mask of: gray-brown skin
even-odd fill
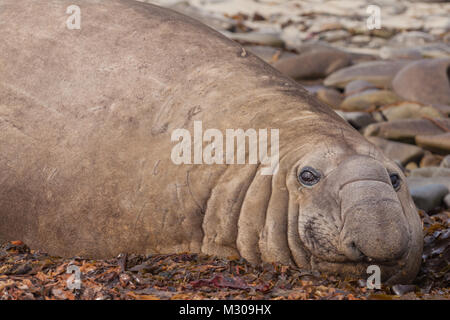
[[[221,256],[241,256],[254,263],[263,261],[297,265],[306,268],[367,278],[366,267],[371,264],[381,265],[383,281],[410,282],[417,274],[421,259],[422,235],[420,219],[404,182],[397,192],[392,188],[389,173],[397,173],[403,182],[405,178],[398,168],[330,109],[317,101],[301,87],[235,43],[196,21],[172,11],[134,1],[76,1],[82,11],[81,31],[66,29],[66,8],[73,2],[63,0],[41,1],[0,0],[0,240],[20,239],[34,247],[61,256],[110,257],[122,252],[153,253],[200,252]],[[276,176],[260,175],[260,165],[175,165],[171,160],[171,132],[179,128],[193,129],[193,120],[202,120],[204,129],[280,129],[280,166]],[[312,167],[323,176],[314,187],[305,187],[298,181],[298,173],[306,166]]]

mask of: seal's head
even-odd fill
[[[298,248],[304,248],[293,252],[294,259],[300,264],[309,263],[312,269],[351,275],[367,279],[367,267],[375,264],[381,268],[381,279],[386,283],[408,282],[414,279],[420,266],[422,249],[422,226],[417,210],[409,193],[405,178],[399,167],[361,137],[352,141],[348,139],[324,139],[296,162],[287,173],[287,183],[290,201],[290,215],[294,209],[297,215],[298,228],[290,234],[298,232]],[[289,241],[291,246],[295,241]]]

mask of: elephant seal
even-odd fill
[[[156,6],[134,1],[118,0],[107,1],[77,0],[81,13],[81,29],[67,28],[67,9],[73,2],[64,0],[34,1],[0,0],[0,240],[21,239],[35,248],[60,256],[111,257],[121,252],[154,253],[199,252],[221,256],[240,256],[253,263],[275,262],[328,272],[365,277],[368,264],[380,265],[383,281],[406,282],[415,278],[421,261],[422,233],[420,220],[399,168],[330,109],[317,101],[304,89],[234,42],[191,18]],[[223,133],[228,129],[279,130],[278,161],[273,175],[261,174],[262,162],[242,164],[173,163],[172,153],[178,142],[173,140],[173,132],[184,129],[193,132],[195,123]]]

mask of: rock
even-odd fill
[[[407,30],[413,28],[411,27],[419,29],[423,27],[423,21],[422,19],[418,19],[414,17],[410,17],[405,15],[401,15],[399,16],[383,16],[382,21],[383,30],[384,29],[390,30],[394,29]]]
[[[344,28],[344,27],[341,23],[337,22],[329,22],[326,20],[322,22],[322,21],[315,22],[308,30],[309,32],[316,33],[320,33],[328,31],[336,30],[340,30]]]
[[[404,47],[414,47],[426,44],[431,42],[435,42],[437,40],[436,37],[427,33],[419,31],[411,31],[407,32],[398,33],[390,39],[390,43],[393,44],[399,44]]]
[[[439,166],[441,162],[442,158],[442,157],[437,156],[428,151],[426,151],[420,162],[420,167],[430,167]]]
[[[433,178],[434,177],[450,178],[450,169],[446,168],[438,167],[429,167],[425,168],[420,168],[416,170],[413,171],[410,176],[413,177]],[[449,182],[450,184],[450,179]]]
[[[381,111],[373,111],[375,112],[371,112],[376,122],[383,122],[387,121],[386,117],[384,115]]]
[[[385,39],[380,38],[376,37],[373,37],[370,43],[367,44],[367,47],[370,48],[377,49],[377,56],[379,56],[379,49],[387,45],[387,40]]]
[[[330,106],[334,109],[338,109],[343,100],[342,94],[338,91],[334,89],[330,88],[321,88],[323,89],[319,89],[316,93],[317,98]]]
[[[378,5],[383,6],[383,13],[385,13],[391,15],[400,15],[404,13],[408,8],[407,4],[397,2],[393,2],[389,0],[380,0],[376,2]]]
[[[394,78],[392,83],[394,91],[400,96],[407,100],[418,102],[425,104],[439,104],[450,105],[450,59],[433,59],[431,60],[420,60],[416,62],[413,62],[400,71]]]
[[[378,55],[377,49],[373,53],[369,53],[363,52],[364,48],[362,48],[363,50],[358,52],[354,50],[361,48],[354,48],[351,49],[347,47],[345,47],[340,49],[350,54],[352,62],[352,65],[378,60],[377,54]],[[371,49],[366,49],[369,50],[373,50]]]
[[[371,89],[376,89],[377,87],[373,84],[367,81],[361,80],[355,80],[350,82],[345,86],[345,90],[344,92],[346,96],[349,96],[366,90]]]
[[[390,87],[392,79],[402,69],[410,63],[409,61],[370,61],[342,69],[332,74],[325,79],[324,84],[327,86],[334,86],[343,88],[350,82],[356,80],[364,80],[372,83],[377,86],[385,88]]]
[[[448,188],[444,185],[440,184],[429,184],[429,185],[418,187],[411,187],[410,192],[416,206],[420,209],[427,211],[427,212],[433,209],[441,206],[444,198],[449,192]]]
[[[376,38],[375,39],[379,38],[386,39],[390,39],[395,33],[395,31],[394,30],[390,30],[386,28],[382,28],[380,29],[374,29],[370,31],[371,35],[372,35]]]
[[[380,49],[380,53],[379,54],[382,59],[389,59],[393,60],[398,59],[419,59],[423,58],[423,57],[420,51],[416,49],[412,48],[400,48],[384,47]]]
[[[361,111],[366,110],[372,107],[381,106],[394,103],[399,99],[396,94],[392,92],[387,90],[370,89],[365,91],[346,97],[340,106],[342,110],[347,111]]]
[[[424,150],[416,146],[408,144],[397,142],[390,141],[382,138],[376,137],[368,137],[367,139],[372,143],[382,150],[385,155],[390,159],[399,161],[402,165],[406,165],[408,163],[412,161],[418,161],[424,154]]]
[[[356,129],[359,130],[369,125],[370,124],[375,122],[375,121],[370,113],[364,112],[340,112],[340,115],[351,125]]]
[[[422,186],[430,184],[442,184],[446,186],[450,190],[450,168],[434,167],[425,167],[423,168],[419,168],[411,171],[409,177],[407,178],[408,184],[415,187],[418,186]]]
[[[356,35],[351,38],[351,42],[355,44],[365,45],[371,42],[372,38],[370,36],[366,35]]]
[[[344,47],[340,47],[340,49],[352,55],[352,61],[355,65],[358,64],[369,62],[379,61],[379,51],[380,50],[366,47],[361,48],[353,47],[349,47],[348,44]]]
[[[448,33],[446,33],[443,37],[443,39],[442,39],[444,43],[450,43],[450,32]]]
[[[335,15],[341,17],[341,20],[347,20],[344,18],[352,17],[355,11],[365,12],[365,9],[367,5],[365,0],[350,0],[328,1],[325,6],[323,1],[299,1],[303,6],[307,6],[312,9],[315,13],[324,15],[327,17]],[[268,3],[275,3],[281,1],[271,1]],[[280,2],[285,2],[284,0]]]
[[[450,152],[450,132],[445,132],[447,133],[443,133],[430,136],[426,135],[419,135],[415,137],[416,144],[436,153],[449,154]]]
[[[307,40],[312,36],[309,32],[305,32],[302,28],[302,25],[289,25],[282,30],[281,38],[284,42],[287,49],[296,49],[296,50]]]
[[[393,140],[400,140],[408,142],[414,142],[417,135],[437,135],[442,133],[443,131],[439,126],[450,130],[450,119],[439,118],[437,119],[433,119],[434,122],[424,119],[405,119],[379,123],[375,123],[370,125],[365,129],[364,134],[366,137],[371,136],[376,136]],[[438,126],[434,123],[435,122],[440,125]]]
[[[450,57],[450,45],[443,43],[433,43],[435,44],[423,45],[425,46],[416,47],[415,49],[419,51],[424,58],[446,58]]]
[[[443,202],[444,204],[447,209],[450,209],[450,194],[448,194],[444,197]]]
[[[283,47],[284,43],[279,34],[273,33],[252,32],[244,33],[234,33],[226,31],[221,32],[229,38],[236,41],[244,43],[249,43],[261,45],[279,47]]]
[[[397,284],[393,286],[392,287],[392,291],[393,291],[395,295],[401,296],[407,294],[407,293],[412,292],[416,290],[416,286],[414,285],[405,285]]]
[[[287,51],[280,50],[279,48],[275,48],[267,46],[245,46],[244,48],[248,51],[254,54],[260,58],[268,63],[273,63],[277,59],[281,59],[290,57],[296,55],[292,53]]]
[[[449,116],[450,118],[450,105],[434,105],[434,109],[435,108],[445,115]]]
[[[351,35],[348,31],[344,30],[332,30],[330,31],[324,32],[319,35],[319,39],[323,41],[330,42],[334,42],[340,40],[346,39],[350,37]]]
[[[316,41],[318,42],[304,43],[302,44],[297,47],[296,50],[300,55],[306,53],[314,51],[327,50],[339,50],[332,46],[326,42],[320,41]]]
[[[442,161],[441,160],[440,167],[446,168],[450,168],[450,155],[447,155]]]
[[[441,32],[444,32],[450,30],[450,20],[448,15],[443,16],[441,15],[434,15],[428,17],[424,24],[424,29],[428,31],[433,31],[433,29],[438,29],[440,33]]]
[[[196,19],[207,25],[212,28],[218,30],[228,30],[235,27],[237,23],[234,19],[228,18],[223,15],[215,15],[204,11],[199,8],[194,7],[190,5],[185,1],[180,1],[177,3],[168,3],[160,4],[180,13],[187,15]]]
[[[445,116],[439,111],[435,108],[431,106],[426,106],[415,103],[407,102],[401,102],[397,104],[392,105],[385,109],[381,111],[386,119],[389,121],[403,119],[421,119],[422,117],[435,118],[440,118]]]
[[[408,0],[411,2],[417,2],[432,3],[436,3],[447,2],[450,0]]]
[[[418,168],[418,167],[417,163],[413,162],[409,162],[405,167],[406,170],[411,171]]]
[[[328,48],[321,48],[317,49],[313,49],[299,55],[279,60],[273,66],[287,76],[296,79],[312,79],[323,78],[340,69],[349,65],[350,65],[351,61],[350,55],[340,50]]]
[[[322,90],[323,89],[327,89],[327,88],[320,84],[320,81],[314,80],[301,80],[303,81],[298,81],[302,86],[312,94],[316,95],[318,91]]]

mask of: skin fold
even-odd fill
[[[169,10],[133,1],[78,1],[82,15],[81,30],[66,29],[66,8],[73,3],[64,0],[32,1],[0,0],[0,240],[23,240],[32,247],[60,256],[111,257],[122,252],[155,253],[200,252],[221,256],[241,256],[253,263],[273,261],[321,271],[366,277],[367,266],[374,264],[381,266],[383,282],[408,282],[415,278],[420,265],[422,248],[421,223],[402,174],[398,167],[331,110],[316,100],[304,89],[234,42],[194,20]],[[181,128],[192,132],[194,121],[201,121],[204,129],[279,129],[279,168],[275,175],[261,175],[262,164],[174,164],[171,160],[171,132]],[[306,166],[312,168],[321,178],[314,186],[303,186],[298,176]],[[390,176],[398,174],[401,186],[395,191]]]

